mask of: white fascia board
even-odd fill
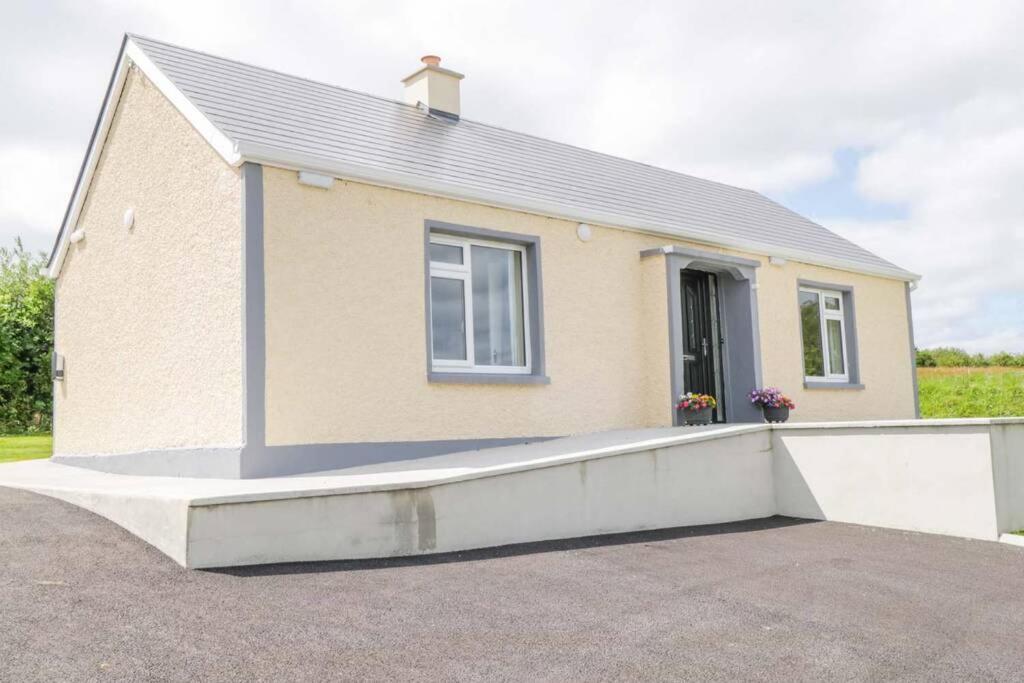
[[[217,129],[153,63],[130,37],[126,36],[88,149],[46,269],[46,275],[53,280],[59,276],[67,251],[70,235],[76,229],[80,214],[120,99],[130,66],[134,63],[216,151],[231,165],[236,166],[242,163],[233,142]]]
[[[524,212],[612,228],[673,237],[710,246],[735,249],[751,253],[781,256],[803,263],[903,281],[917,281],[921,276],[899,268],[876,267],[791,249],[781,248],[777,245],[725,238],[713,239],[678,228],[611,213],[596,212],[510,193],[501,193],[389,170],[364,164],[331,162],[291,150],[241,141],[237,147],[242,160],[299,171],[310,171],[371,184]]]
[[[188,98],[150,59],[129,36],[126,47],[126,54],[196,130],[229,165],[236,166],[240,164],[240,157],[235,143],[217,128]]]
[[[127,74],[128,66],[125,56],[126,38],[123,42],[117,58],[117,64],[111,78],[98,119],[63,219],[46,270],[46,276],[54,280],[58,276],[65,257],[70,235],[74,231],[100,155],[101,150],[113,119],[113,115],[120,97]]]

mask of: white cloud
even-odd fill
[[[30,249],[44,249],[59,225],[66,205],[68,188],[73,182],[80,159],[75,158],[75,153],[63,148],[34,147],[26,145],[15,147],[0,147],[0,245],[7,246],[19,235]]]
[[[844,229],[862,243],[926,275],[914,300],[918,307],[918,337],[926,344],[963,345],[976,350],[990,350],[996,343],[1005,343],[1015,350],[1024,350],[1024,270],[1018,263],[1024,251],[1024,152],[1024,93],[981,94],[945,112],[937,112],[931,121],[867,157],[860,166],[859,187],[866,196],[879,200],[904,202],[912,208],[908,220],[882,226],[849,225]],[[1020,303],[1016,315],[995,315],[990,302],[1007,299]]]
[[[792,192],[835,175],[836,149],[871,150],[861,164],[857,187],[866,197],[908,207],[907,220],[868,224],[852,216],[829,225],[926,278],[914,298],[919,343],[957,343],[976,349],[1003,342],[1023,351],[1021,324],[1005,313],[993,314],[988,300],[1011,301],[1024,290],[1018,265],[1024,209],[1024,42],[1019,39],[1024,6],[1016,2],[927,3],[782,1],[778,2],[515,2],[319,1],[295,6],[247,1],[186,0],[174,3],[111,0],[91,5],[18,5],[0,28],[0,83],[15,104],[0,109],[0,241],[15,225],[53,233],[95,115],[121,31],[128,30],[274,68],[397,98],[398,79],[413,69],[420,53],[439,52],[447,65],[468,74],[463,87],[464,114],[472,118],[764,191]]]
[[[992,334],[966,335],[960,338],[951,337],[940,345],[967,348],[974,352],[990,354],[1002,351],[1024,348],[1024,332],[1018,330],[1003,330]]]

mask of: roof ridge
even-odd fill
[[[509,192],[521,199],[578,208],[579,219],[600,221],[602,216],[640,228],[654,226],[654,230],[732,248],[759,246],[806,256],[811,263],[899,277],[918,277],[818,222],[800,214],[761,192],[535,134],[463,117],[443,130],[422,126],[432,116],[421,106],[128,32],[124,35],[173,83],[208,122],[237,145],[242,143],[293,152],[306,163],[362,164],[379,165],[369,179],[408,172],[429,185],[440,171],[446,182],[473,188],[484,196]],[[245,102],[248,91],[234,92],[247,84],[270,99]],[[383,126],[384,143],[369,134]],[[401,153],[403,135],[415,149]],[[757,236],[775,238],[763,243]]]
[[[495,124],[460,116],[459,122],[536,140],[576,150],[586,154],[645,167],[660,173],[678,175],[692,180],[753,194],[767,198],[764,194],[753,189],[691,174],[651,163],[588,148],[580,145],[542,136],[537,134],[516,130]],[[289,78],[298,80],[398,105],[419,111],[420,108],[397,99],[291,73],[196,49],[134,33],[128,32],[127,36],[132,39],[137,39],[192,53]]]
[[[417,110],[416,106],[391,98],[307,77],[256,64],[195,49],[177,44],[132,33],[127,33],[128,38],[137,39],[204,56],[221,61],[228,62],[242,66],[271,73],[288,78],[299,80],[318,85],[345,91],[354,94],[405,106]]]

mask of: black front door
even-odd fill
[[[719,407],[715,412],[715,421],[724,421],[724,408],[718,387],[718,350],[720,336],[717,329],[718,316],[715,307],[716,302],[715,289],[717,284],[714,274],[684,269],[681,273],[681,291],[682,313],[683,391],[713,395],[719,402]]]

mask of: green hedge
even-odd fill
[[[46,261],[42,254],[32,254],[25,251],[20,240],[16,240],[14,249],[0,248],[0,434],[15,434],[50,430],[52,417],[52,384],[50,374],[50,356],[53,344],[53,321],[54,283],[40,273]]]
[[[916,363],[918,367],[1024,367],[1024,353],[1014,354],[1005,351],[992,354],[987,356],[983,354],[970,354],[962,349],[949,347],[940,347],[932,349],[916,349]]]

